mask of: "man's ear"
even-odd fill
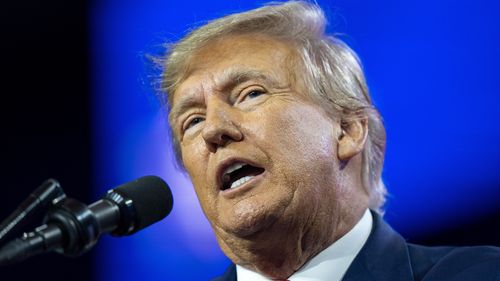
[[[346,121],[341,121],[341,134],[339,135],[338,146],[338,156],[339,160],[343,161],[347,161],[358,154],[362,151],[367,138],[368,132],[368,119],[358,119],[360,120]]]

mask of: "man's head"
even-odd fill
[[[282,277],[298,267],[349,230],[367,207],[378,209],[383,204],[385,189],[380,178],[385,144],[385,132],[379,115],[372,105],[357,57],[347,46],[335,38],[324,36],[325,20],[319,7],[302,2],[289,2],[281,5],[273,5],[216,20],[194,31],[171,48],[167,56],[163,82],[168,96],[169,117],[176,153],[192,180],[204,212],[211,223],[222,249],[234,261],[271,276]]]

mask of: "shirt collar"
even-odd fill
[[[301,269],[293,274],[288,280],[293,281],[340,281],[355,258],[367,240],[370,234],[372,228],[373,220],[370,210],[366,210],[364,214],[357,224],[346,234],[306,263]],[[270,279],[236,264],[237,278],[238,281],[269,281]]]

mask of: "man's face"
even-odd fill
[[[173,96],[170,120],[175,138],[179,141],[183,162],[191,178],[201,205],[218,238],[231,236],[238,237],[247,237],[277,226],[290,230],[308,231],[310,227],[330,227],[338,222],[334,214],[340,215],[338,202],[342,200],[344,190],[338,186],[342,179],[338,174],[339,164],[336,156],[337,138],[339,131],[338,122],[325,114],[321,107],[311,102],[295,80],[300,78],[300,73],[290,76],[289,59],[292,53],[286,44],[260,36],[244,35],[227,37],[211,43],[200,50],[191,58],[187,77],[179,86]]]

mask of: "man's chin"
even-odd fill
[[[272,226],[276,221],[277,217],[272,215],[266,214],[255,214],[237,218],[232,218],[221,228],[224,232],[233,236],[236,237],[247,239],[258,236],[262,233],[269,231]]]

